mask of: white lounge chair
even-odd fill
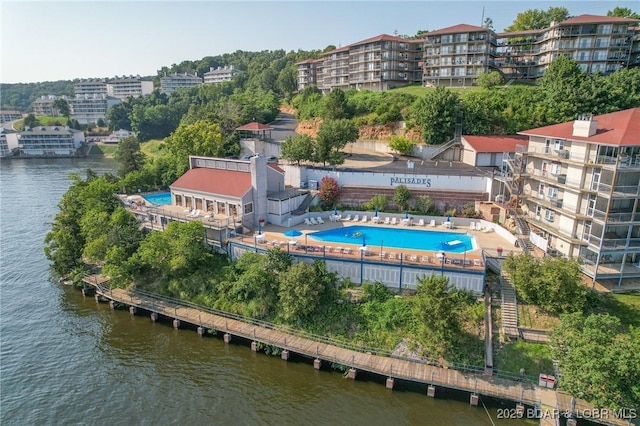
[[[392,225],[396,225],[398,222],[396,217],[393,217],[391,220],[390,224]]]
[[[417,262],[418,260],[418,259],[417,255],[414,254],[410,255],[410,256],[409,260],[413,262]]]
[[[361,222],[366,223],[368,218],[367,219],[367,215],[363,215],[362,220],[361,218]]]
[[[385,259],[387,255],[387,253],[383,251],[383,252],[380,253],[380,257],[381,259]]]
[[[424,219],[420,219],[418,222],[418,226],[424,226],[425,224]]]
[[[486,226],[482,232],[485,233],[489,233],[494,231],[493,227],[489,226],[487,226],[487,228]]]
[[[433,219],[429,222],[429,226],[431,227],[435,227],[436,225],[436,223],[435,219]]]
[[[351,219],[351,214],[349,214],[345,217],[341,219],[344,221],[350,221]]]
[[[482,262],[478,259],[474,259],[473,262],[474,266],[482,266]]]
[[[470,222],[470,230],[471,230],[475,231],[476,229],[476,223],[474,222]]]
[[[323,224],[325,223],[323,219],[319,216],[316,219],[316,220],[318,223],[319,224]]]
[[[358,222],[360,218],[359,215],[355,215],[353,219],[351,220],[354,222]]]
[[[385,217],[384,221],[383,223],[388,225],[389,223],[390,225],[390,217]]]
[[[304,221],[304,223],[310,226],[314,224],[307,218],[305,218]]]
[[[194,213],[189,216],[195,218],[196,218],[200,216],[201,212],[198,208],[197,210],[194,211],[196,212],[192,212]]]
[[[343,251],[344,254],[352,254],[352,249],[347,247],[348,248],[344,248]]]
[[[397,258],[397,254],[394,252],[390,252],[388,256],[389,259],[391,260],[395,260]]]
[[[430,263],[430,258],[427,256],[422,256],[421,259],[422,263]]]
[[[318,225],[318,223],[315,218],[311,217],[310,220],[310,222],[314,225]]]

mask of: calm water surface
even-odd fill
[[[306,360],[285,361],[251,351],[244,345],[226,345],[218,338],[200,338],[193,330],[174,330],[167,324],[151,322],[146,316],[131,316],[125,311],[111,311],[106,304],[96,304],[93,298],[83,298],[79,291],[60,285],[52,279],[42,249],[43,239],[57,210],[57,204],[69,185],[68,174],[90,168],[99,173],[115,171],[116,165],[109,160],[60,159],[56,160],[21,160],[0,162],[0,315],[0,425],[131,424],[135,425],[208,424],[377,425],[490,425],[491,421],[482,407],[469,407],[464,394],[462,400],[426,398],[421,388],[389,391],[375,378],[349,380],[336,373],[314,370]],[[508,424],[496,421],[496,407],[489,405],[488,410],[496,424]]]

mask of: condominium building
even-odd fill
[[[37,126],[37,127],[25,129],[25,131],[14,133],[8,133],[6,136],[8,144],[20,147],[20,154],[26,156],[68,156],[75,155],[77,151],[85,140],[84,133],[64,126]]]
[[[74,92],[76,96],[81,95],[98,95],[107,94],[107,82],[103,79],[85,79],[74,82]]]
[[[153,82],[148,80],[142,80],[139,76],[117,77],[108,81],[107,88],[107,94],[112,97],[118,98],[124,100],[130,97],[137,97],[146,95],[152,93],[153,89]]]
[[[119,104],[121,100],[114,97],[110,97],[105,94],[85,94],[83,95],[78,95],[74,98],[68,101],[72,118],[76,120],[81,124],[94,124],[101,120],[106,121],[106,114],[109,107]]]
[[[531,231],[530,241],[544,252],[580,259],[583,272],[594,280],[613,279],[621,283],[623,279],[640,277],[640,107],[592,117],[586,116],[573,121],[520,132],[528,137],[528,148],[506,163],[520,182],[515,187],[522,204],[522,210]]]
[[[472,86],[479,73],[486,73],[495,69],[496,37],[492,30],[487,28],[464,24],[444,28],[428,33],[424,41],[424,52],[422,77],[424,86]]]
[[[169,94],[178,89],[182,88],[186,88],[193,87],[199,85],[203,83],[203,79],[195,74],[190,74],[186,73],[181,74],[175,73],[171,75],[166,75],[160,78],[161,89],[164,93]]]
[[[33,106],[33,114],[41,116],[61,116],[60,111],[56,108],[53,107],[54,101],[58,99],[63,99],[69,102],[71,98],[64,95],[59,96],[53,95],[44,95],[34,101]]]
[[[2,127],[0,127],[0,158],[12,156],[14,153],[14,149],[18,148],[17,139],[15,138],[11,138],[7,139],[6,134],[7,136],[6,130]]]
[[[298,71],[297,82],[298,80],[298,90],[302,90],[308,87],[313,86],[318,86],[318,76],[322,81],[323,59],[308,59],[298,63],[296,63]]]
[[[562,55],[576,60],[583,71],[589,74],[597,72],[608,74],[631,65],[634,38],[638,30],[634,26],[640,21],[628,18],[588,15],[582,15],[560,22],[553,22],[550,27],[537,30],[498,34],[498,53],[496,61],[506,78],[536,78],[541,76],[552,61]]]
[[[19,111],[0,110],[0,123],[4,123],[8,121],[18,120],[22,118],[22,113]]]
[[[301,90],[310,85],[315,85],[325,93],[334,88],[349,89],[365,89],[377,91],[399,87],[421,81],[421,70],[418,64],[421,60],[422,41],[418,40],[407,39],[386,34],[382,34],[331,51],[325,52],[319,60],[308,60],[298,63],[298,89]]]
[[[209,71],[204,74],[204,84],[215,84],[220,83],[226,81],[231,81],[232,78],[237,75],[244,72],[235,68],[232,64],[231,66],[217,67],[218,68],[210,67]]]

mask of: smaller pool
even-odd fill
[[[153,204],[158,206],[171,204],[172,200],[171,199],[171,192],[163,192],[161,193],[147,194],[142,196],[144,199]]]

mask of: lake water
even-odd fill
[[[468,395],[438,391],[441,398],[432,400],[424,395],[424,389],[400,384],[399,390],[387,391],[380,379],[363,376],[354,381],[332,372],[314,370],[308,361],[294,358],[288,362],[251,351],[247,346],[236,344],[226,345],[218,338],[200,338],[194,330],[175,330],[167,323],[153,323],[145,316],[132,316],[126,311],[111,311],[107,304],[96,304],[93,298],[84,298],[80,292],[51,279],[48,264],[42,251],[43,239],[57,210],[57,204],[69,185],[68,174],[90,168],[99,173],[116,170],[117,166],[109,160],[73,159],[3,161],[0,165],[0,424],[5,425],[167,425],[174,424],[207,425],[215,424],[246,425],[261,424],[324,425],[492,425],[488,412],[497,424],[524,424],[520,421],[497,421],[496,415],[497,402],[482,398],[488,408],[468,406]]]

